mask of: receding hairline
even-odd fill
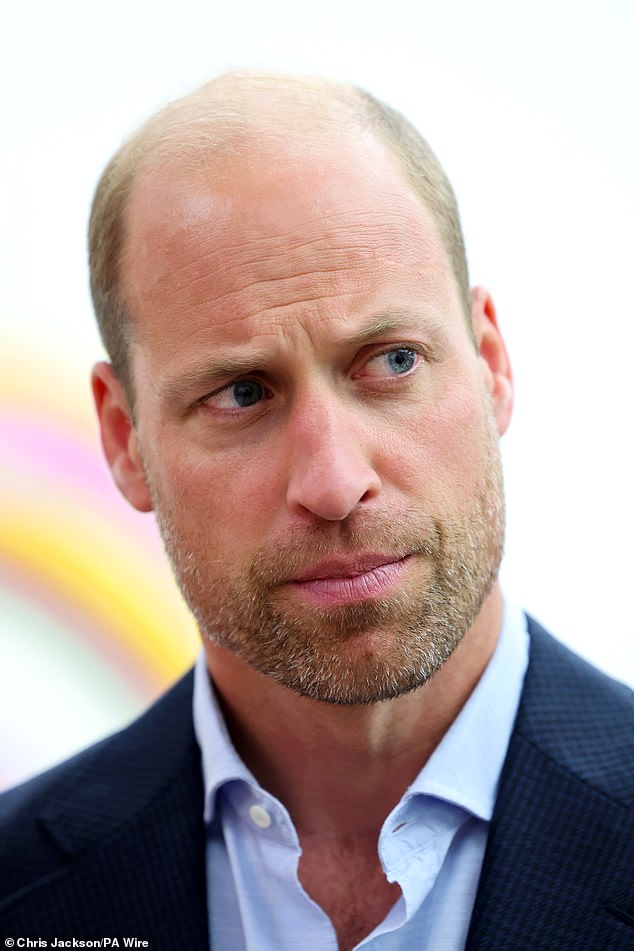
[[[273,149],[277,143],[282,148],[289,142],[309,144],[311,140],[329,137],[335,129],[345,133],[355,128],[373,129],[366,104],[373,98],[356,86],[315,76],[290,75],[247,71],[234,71],[214,78],[183,97],[167,104],[145,122],[120,150],[121,158],[131,157],[139,174],[145,167],[171,160],[186,168],[188,158],[213,160],[214,154],[226,154],[229,149],[248,148],[254,136]]]
[[[290,147],[308,152],[318,144],[335,142],[334,132],[351,138],[359,133],[371,135],[395,157],[410,186],[431,213],[452,265],[470,330],[468,277],[462,236],[455,197],[445,173],[427,143],[402,115],[359,87],[319,77],[234,70],[215,78],[155,113],[122,145],[105,170],[95,193],[89,231],[91,290],[102,336],[114,367],[132,400],[133,394],[129,357],[133,316],[129,313],[121,287],[120,271],[126,244],[126,215],[134,187],[144,176],[159,168],[192,174],[211,169],[230,168],[230,155],[248,155],[256,139],[259,154],[283,155]]]

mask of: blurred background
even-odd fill
[[[535,0],[531,5],[504,0],[392,0],[387,4],[321,0],[320,4],[138,0],[29,0],[5,10],[0,41],[3,147],[0,151],[0,239],[2,350],[0,373],[0,787],[26,777],[128,721],[192,662],[197,644],[194,627],[176,591],[151,518],[134,512],[118,497],[101,457],[88,384],[90,365],[102,356],[88,297],[85,234],[91,196],[100,171],[122,140],[153,109],[224,69],[245,66],[316,73],[359,83],[404,112],[425,134],[453,181],[462,211],[472,280],[492,290],[515,370],[517,401],[514,423],[503,444],[510,525],[503,574],[505,590],[582,655],[621,680],[634,681],[634,625],[630,612],[632,513],[633,304],[634,134],[632,129],[634,8],[630,0]]]

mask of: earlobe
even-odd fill
[[[472,319],[476,342],[484,370],[486,384],[490,395],[499,434],[503,435],[507,430],[512,413],[514,392],[512,373],[506,348],[498,326],[496,311],[490,294],[483,287],[474,287],[471,292],[472,306]]]
[[[95,366],[92,373],[92,388],[100,427],[102,447],[116,485],[121,493],[133,507],[140,511],[147,512],[153,508],[145,474],[136,431],[123,387],[114,373],[110,364],[103,362]]]

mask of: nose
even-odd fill
[[[290,431],[290,465],[287,500],[290,510],[304,517],[311,516],[330,521],[344,520],[361,503],[369,501],[377,496],[381,488],[381,482],[368,454],[368,437],[362,432],[359,419],[353,419],[350,411],[337,406],[334,401],[321,399],[312,401],[295,412]]]

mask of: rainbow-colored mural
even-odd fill
[[[22,352],[12,354],[0,384],[0,638],[3,642],[0,693],[2,697],[0,786],[5,786],[60,759],[129,719],[192,662],[197,646],[196,628],[173,582],[152,517],[133,512],[117,494],[100,451],[86,380],[57,379],[49,361]]]

